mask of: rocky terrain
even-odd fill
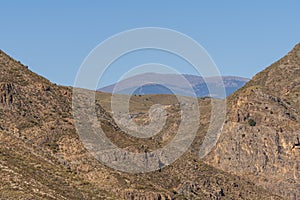
[[[58,86],[32,72],[25,66],[0,51],[0,195],[0,199],[128,199],[132,200],[197,199],[299,199],[299,155],[297,138],[299,134],[299,108],[297,67],[299,66],[299,44],[290,54],[257,76],[240,90],[228,98],[228,115],[221,139],[214,151],[202,161],[198,155],[199,149],[209,125],[212,98],[198,98],[201,113],[199,128],[194,141],[188,151],[173,164],[150,173],[135,174],[125,173],[109,168],[95,159],[82,143],[75,128],[72,110],[72,88],[68,87]],[[110,108],[111,94],[96,92],[96,111],[99,124],[109,139],[121,148],[134,152],[151,152],[164,146],[173,138],[180,122],[180,108],[177,99],[171,95],[152,95],[132,96],[130,100],[130,116],[139,124],[149,124],[149,108],[155,104],[160,103],[167,112],[167,122],[162,131],[152,138],[143,139],[130,136],[123,132],[114,120]],[[116,156],[116,160],[125,158]]]
[[[225,171],[247,178],[258,185],[281,196],[295,200],[300,199],[300,145],[299,141],[300,135],[300,59],[300,43],[284,57],[257,75],[241,89],[228,98],[228,117],[218,144],[214,150],[206,159],[207,163]]]

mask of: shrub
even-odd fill
[[[256,125],[256,121],[252,119],[250,119],[249,118],[248,123],[250,126],[255,126]]]

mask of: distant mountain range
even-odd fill
[[[212,91],[217,91],[222,89],[222,79],[226,95],[227,96],[231,94],[240,88],[247,83],[249,79],[240,77],[232,76],[223,76],[221,80],[219,77],[211,77],[205,78],[198,76],[185,74],[183,75],[173,74],[145,73],[143,74],[137,75],[123,80],[115,84],[100,88],[98,91],[106,92],[111,93],[140,95],[151,94],[175,94],[189,96],[195,96],[200,97],[209,96],[217,98],[222,98],[221,94],[213,94]],[[185,85],[183,82],[184,78],[187,81]],[[207,89],[210,88],[211,92]]]

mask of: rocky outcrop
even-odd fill
[[[128,200],[170,200],[172,199],[171,196],[162,192],[160,193],[140,191],[132,189],[128,189],[124,190],[117,190],[116,193],[121,199]]]
[[[11,106],[13,104],[14,98],[13,99],[14,91],[14,85],[11,83],[0,83],[0,103],[5,106]]]
[[[300,111],[299,107],[300,63],[300,43],[285,57],[257,75],[243,88],[228,99],[228,114],[226,123],[219,141],[213,152],[206,158],[206,162],[221,169],[238,175],[243,177],[247,177],[257,185],[265,188],[289,199],[296,200],[300,198],[300,152],[298,139],[300,136]]]

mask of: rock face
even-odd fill
[[[1,84],[0,85],[0,90],[1,92],[0,97],[1,95],[0,103],[4,104],[5,105],[12,105],[13,102],[14,86],[12,83],[3,83]]]
[[[274,192],[281,196],[294,200],[300,199],[300,150],[299,146],[300,130],[300,43],[284,57],[257,75],[241,89],[228,98],[228,114],[226,123],[219,141],[213,152],[206,158],[206,162],[225,171],[233,173],[243,177],[247,177],[257,185]]]

